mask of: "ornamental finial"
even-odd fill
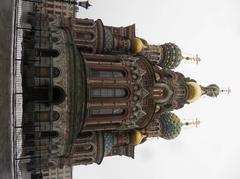
[[[229,87],[226,89],[221,89],[220,92],[223,93],[228,94],[228,96],[231,92],[231,89]]]
[[[198,55],[197,53],[195,56],[190,57],[188,56],[182,58],[187,61],[191,61],[197,64],[201,61],[201,59]]]
[[[188,121],[184,123],[183,124],[183,125],[190,126],[191,125],[196,127],[197,128],[200,123],[200,122],[197,118],[194,120]]]

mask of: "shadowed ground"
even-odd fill
[[[12,22],[13,6],[14,0],[1,0],[0,11],[0,123],[1,127],[0,134],[0,179],[8,179],[12,178],[11,167],[12,169],[11,156],[11,139],[10,130],[11,124],[10,126],[11,115],[10,111],[11,107],[10,99],[11,95],[11,91],[10,87],[11,83],[10,78],[11,80],[11,48]]]

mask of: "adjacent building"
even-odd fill
[[[78,11],[79,10],[78,7],[73,4],[69,3],[63,2],[52,0],[45,0],[41,3],[36,3],[35,5],[36,11],[40,12],[40,13],[52,15],[58,15],[66,17],[76,17],[76,14]],[[74,0],[69,0],[72,1]]]

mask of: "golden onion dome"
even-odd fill
[[[202,90],[200,86],[201,85],[196,84],[198,83],[192,82],[188,82],[187,84],[189,88],[189,94],[187,100],[190,104],[191,103],[197,101],[202,95]]]
[[[140,144],[144,142],[147,136],[143,134],[139,131],[138,130],[134,132],[133,139],[133,143],[136,145]]]
[[[134,53],[139,53],[145,48],[147,47],[143,44],[143,43],[141,39],[137,38],[134,38],[132,41],[132,49]]]

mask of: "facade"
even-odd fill
[[[23,156],[31,156],[31,160],[26,162],[26,169],[32,173],[32,178],[43,178],[47,172],[52,173],[53,169],[63,170],[75,165],[85,165],[95,163],[100,164],[104,158],[116,155],[122,155],[134,158],[134,151],[136,146],[143,143],[150,137],[161,137],[168,140],[173,139],[179,135],[183,126],[192,124],[188,122],[183,123],[172,111],[196,101],[204,94],[215,98],[220,92],[219,87],[214,84],[204,87],[200,85],[194,80],[174,70],[180,63],[183,58],[180,47],[172,43],[166,43],[162,45],[149,45],[146,40],[135,36],[135,25],[124,27],[113,27],[104,25],[100,19],[95,21],[90,19],[66,18],[56,15],[33,13],[28,13],[28,22],[33,29],[41,29],[41,31],[24,31],[24,39],[23,44],[24,48],[23,81],[24,102],[23,109]]]

